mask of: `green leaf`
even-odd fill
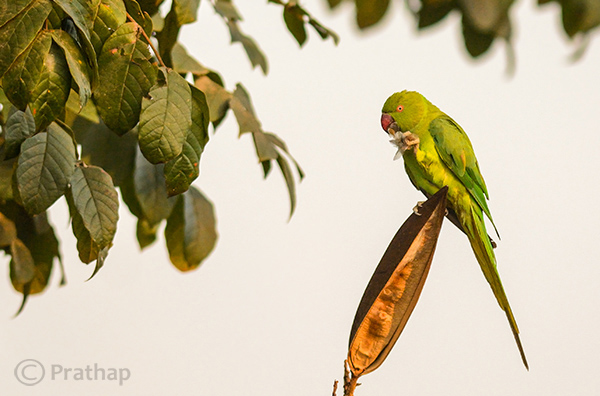
[[[30,0],[13,0],[9,1],[4,1],[0,2],[0,27],[24,10],[27,5],[32,1]]]
[[[97,261],[93,272],[88,280],[94,277],[103,265],[108,253],[110,246],[107,246],[103,248],[99,247],[92,237],[89,231],[86,227],[83,219],[75,205],[70,189],[65,195],[68,203],[72,221],[72,226],[73,232],[77,240],[77,247],[80,259],[83,263],[88,264],[95,260]]]
[[[177,16],[179,25],[194,23],[197,19],[197,13],[200,2],[200,0],[174,0],[173,2]]]
[[[96,54],[100,54],[103,45],[110,35],[115,31],[123,24],[127,21],[127,16],[125,6],[122,0],[102,0],[98,6],[97,14],[94,19],[91,34],[91,42],[96,53]]]
[[[460,4],[463,15],[467,18],[474,29],[482,33],[491,33],[497,30],[499,24],[503,18],[507,17],[508,10],[515,0],[488,0],[484,1],[478,0],[461,0]]]
[[[70,93],[65,109],[66,110],[65,117],[65,124],[72,126],[75,120],[80,118],[90,123],[98,124],[101,121],[97,112],[96,107],[93,103],[89,101],[83,108],[80,108],[80,101],[79,96],[73,89]]]
[[[294,212],[296,204],[296,193],[294,177],[287,161],[283,156],[278,156],[277,163],[284,177],[289,194],[290,200],[290,219]]]
[[[200,64],[196,59],[189,55],[184,47],[180,43],[176,43],[173,48],[171,54],[172,55],[173,69],[178,73],[186,74],[187,73],[191,73],[196,76],[207,75],[210,71]]]
[[[46,55],[44,61],[44,67],[38,81],[31,94],[31,98],[30,107],[36,123],[36,130],[39,131],[45,128],[63,112],[69,95],[71,84],[71,77],[67,63],[63,53],[56,44],[52,44],[49,51]]]
[[[440,21],[450,13],[456,6],[455,0],[445,0],[441,1],[437,0],[431,0],[427,1],[423,1],[421,7],[417,13],[419,30],[431,26]]]
[[[83,222],[91,237],[100,249],[111,246],[116,231],[118,216],[118,195],[115,189],[110,176],[101,168],[94,166],[88,166],[83,164],[76,167],[71,180],[71,191],[74,205],[81,216]]]
[[[173,1],[171,9],[164,20],[163,28],[156,35],[159,46],[159,50],[160,56],[166,66],[171,67],[173,66],[171,53],[174,45],[177,41],[178,34],[181,27],[182,26],[178,19],[178,16],[175,10],[177,2]]]
[[[476,57],[480,56],[488,50],[493,42],[495,38],[494,34],[487,33],[483,33],[475,29],[464,16],[462,22],[464,42],[467,50],[472,57]]]
[[[159,7],[164,1],[165,0],[138,0],[139,5],[143,11],[147,12],[151,16],[155,15],[158,11]]]
[[[263,167],[264,177],[267,177],[271,168],[270,160],[276,160],[286,182],[290,196],[291,208],[291,215],[295,208],[296,201],[295,182],[287,160],[278,152],[277,147],[289,155],[286,145],[276,135],[264,133],[259,121],[256,117],[251,102],[249,95],[242,85],[238,83],[229,104],[239,124],[240,130],[240,134],[251,131],[258,159]],[[292,158],[302,180],[304,174],[294,159]]]
[[[264,74],[266,75],[268,71],[268,64],[265,56],[256,43],[252,38],[242,33],[235,20],[230,19],[226,21],[226,23],[229,29],[232,43],[237,42],[241,43],[253,67],[260,66]]]
[[[230,0],[217,0],[214,3],[214,8],[216,12],[224,18],[236,20],[240,20],[242,19],[239,13],[233,4]]]
[[[0,211],[0,248],[3,248],[7,246],[10,246],[17,237],[17,233],[15,224],[3,214]]]
[[[203,92],[206,96],[210,116],[210,120],[216,128],[224,118],[228,109],[232,94],[223,88],[223,86],[216,83],[210,78],[207,76],[201,76],[195,80],[195,86]]]
[[[572,38],[579,33],[586,33],[592,29],[600,25],[600,5],[597,0],[572,0],[570,1],[561,1],[562,11],[562,17],[563,27],[569,38]]]
[[[19,194],[27,211],[32,214],[38,214],[43,212],[62,196],[73,173],[76,155],[71,136],[55,123],[48,127],[48,132],[40,133],[28,139],[22,144],[16,172]]]
[[[6,72],[2,80],[3,87],[6,95],[14,105],[24,111],[31,99],[31,94],[38,82],[44,68],[44,61],[50,49],[52,42],[51,35],[46,31],[42,31],[35,39],[11,66]]]
[[[131,132],[121,136],[115,134],[102,123],[92,123],[79,119],[73,124],[73,129],[78,130],[77,141],[81,146],[81,154],[82,160],[86,163],[100,167],[110,175],[115,185],[118,186],[124,183],[127,178],[130,177],[133,172],[137,142],[137,136]]]
[[[14,169],[14,164],[17,162],[15,157],[14,159],[5,160],[0,162],[0,202],[16,199],[13,197]]]
[[[10,276],[12,283],[21,286],[25,285],[31,282],[35,275],[35,263],[29,250],[25,244],[18,238],[14,238],[10,245],[10,253],[12,257],[10,263]]]
[[[274,145],[264,132],[258,131],[252,134],[257,156],[260,162],[264,162],[272,160],[275,160],[280,156],[276,149]],[[265,170],[265,178],[269,172],[266,171]]]
[[[52,0],[70,17],[71,17],[74,23],[81,32],[90,40],[91,38],[91,33],[94,21],[94,16],[98,8],[100,0]]]
[[[53,30],[52,35],[53,39],[62,49],[68,65],[70,72],[78,87],[78,93],[80,101],[80,110],[84,107],[91,96],[90,73],[89,67],[81,50],[73,38],[67,33],[61,30]]]
[[[233,111],[238,123],[240,129],[239,131],[240,135],[246,132],[261,132],[262,130],[260,122],[256,117],[249,95],[243,86],[238,83],[231,99],[229,105]]]
[[[160,69],[158,82],[143,99],[139,128],[139,140],[140,148],[145,157],[152,163],[164,163],[174,158],[181,153],[183,144],[187,133],[191,127],[191,94],[189,85],[186,80],[173,70]]]
[[[294,4],[287,3],[284,8],[283,15],[284,20],[288,29],[292,34],[298,43],[301,47],[305,43],[307,36],[305,28],[305,19],[304,21],[305,14],[301,8],[298,5]]]
[[[125,6],[127,12],[144,31],[148,37],[151,37],[153,30],[153,23],[151,18],[149,14],[140,8],[140,6],[138,2],[134,0],[124,0]]]
[[[140,249],[143,249],[155,242],[157,236],[158,224],[151,225],[146,219],[142,218],[138,220],[136,227],[136,235]]]
[[[326,39],[330,36],[334,42],[335,45],[338,45],[340,40],[338,35],[336,33],[320,24],[320,23],[311,17],[309,19],[309,24],[315,29],[322,39]]]
[[[30,44],[34,39],[40,29],[42,29],[44,22],[52,9],[52,5],[49,0],[33,0],[30,4],[20,11],[17,15],[0,27],[0,76],[1,78],[9,67]]]
[[[73,233],[77,240],[77,248],[79,257],[82,262],[86,264],[98,259],[100,249],[96,242],[93,239],[89,231],[86,227],[81,216],[78,211],[69,192],[66,194],[69,205],[69,209],[71,216],[71,220]]]
[[[167,192],[169,196],[177,195],[186,191],[194,180],[199,176],[199,164],[201,155],[205,146],[209,139],[208,130],[209,118],[208,109],[205,96],[201,91],[191,85],[192,100],[191,117],[192,123],[191,128],[187,134],[182,151],[177,157],[165,164],[164,172],[166,181]]]
[[[11,269],[11,279],[14,288],[25,295],[43,292],[49,281],[54,260],[56,258],[60,259],[60,254],[58,248],[59,244],[52,227],[49,223],[45,212],[35,216],[31,216],[20,206],[13,201],[10,201],[0,204],[0,211],[16,225],[17,229],[17,236],[29,251],[34,263],[34,275],[30,282],[24,284],[15,282],[14,274]]]
[[[168,198],[164,174],[164,164],[154,165],[148,162],[139,150],[136,156],[134,175],[134,189],[137,200],[142,216],[138,216],[146,219],[151,226],[157,224],[169,216],[176,201],[176,198]]]
[[[294,164],[299,175],[301,181],[304,177],[304,173],[303,171],[297,162],[291,155],[284,141],[282,140],[276,135],[272,133],[265,133],[268,139],[272,141],[274,145],[278,147],[280,149],[291,159]]]
[[[100,0],[57,0],[55,1],[66,14],[71,17],[78,31],[77,35],[82,48],[86,54],[88,60],[91,64],[91,69],[93,73],[93,80],[96,81],[98,68],[96,52],[92,43],[92,32],[95,16],[98,11]]]
[[[355,0],[356,10],[356,20],[359,28],[364,29],[374,25],[380,21],[387,11],[390,1],[388,0]]]
[[[108,127],[119,134],[123,134],[132,129],[138,122],[143,98],[152,86],[156,78],[156,67],[150,63],[150,56],[146,44],[138,40],[138,32],[135,23],[126,23],[119,27],[106,41],[103,47],[98,62],[99,68],[99,83],[93,94],[99,114]]]
[[[215,214],[212,203],[198,190],[192,186],[187,192],[180,196],[175,207],[167,221],[167,225],[165,229],[165,237],[171,261],[175,267],[181,271],[188,271],[197,268],[204,259],[208,256],[215,246],[217,238]]]
[[[25,112],[18,110],[13,107],[10,112],[5,127],[5,132],[4,136],[5,140],[4,146],[5,150],[5,159],[16,157],[19,153],[21,145],[25,140],[35,134],[35,121],[28,107]]]

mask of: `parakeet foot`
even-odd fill
[[[417,135],[409,131],[406,132],[396,131],[391,128],[387,131],[392,137],[390,143],[398,148],[398,150],[393,160],[395,160],[401,157],[406,151],[411,149],[418,150],[420,141]]]
[[[421,213],[419,211],[425,202],[426,201],[418,201],[416,205],[413,209],[413,213],[419,216],[421,216]]]

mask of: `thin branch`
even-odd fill
[[[360,376],[361,375],[355,375],[348,370],[348,364],[346,359],[344,362],[344,396],[354,396],[354,391],[359,384],[357,382]]]
[[[158,61],[161,66],[166,68],[166,66],[163,61],[158,51],[155,47],[150,39],[144,30],[131,15],[127,13],[127,16],[128,20],[136,24],[144,37],[156,56]]]

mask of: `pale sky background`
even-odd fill
[[[471,138],[491,196],[490,207],[502,237],[496,250],[499,270],[516,317],[531,370],[524,370],[507,322],[479,268],[465,236],[445,221],[429,276],[416,309],[391,354],[378,370],[362,378],[356,395],[600,395],[600,266],[598,260],[600,133],[598,129],[600,41],[596,36],[583,60],[571,65],[567,59],[573,51],[559,26],[559,8],[553,4],[539,11],[533,0],[519,1],[513,10],[517,64],[516,76],[507,78],[504,46],[499,41],[482,61],[469,61],[463,48],[458,15],[452,15],[439,26],[418,35],[408,11],[397,1],[383,25],[363,36],[356,32],[350,6],[331,15],[320,0],[306,0],[302,4],[342,38],[338,48],[312,31],[302,51],[284,28],[280,7],[261,1],[236,3],[245,20],[241,29],[256,39],[271,63],[268,77],[251,68],[239,44],[228,46],[229,33],[206,1],[201,4],[198,24],[183,29],[183,42],[202,63],[221,72],[231,90],[239,80],[248,88],[264,128],[281,136],[308,175],[298,188],[298,208],[288,224],[289,203],[283,180],[276,170],[265,182],[248,134],[238,139],[236,121],[231,113],[209,142],[201,163],[201,176],[195,184],[215,203],[220,237],[217,248],[198,270],[182,275],[169,263],[162,233],[159,242],[141,254],[134,240],[135,222],[123,204],[117,238],[104,267],[94,279],[85,283],[93,269],[78,262],[64,199],[53,206],[50,217],[58,229],[68,280],[67,287],[58,287],[59,272],[55,270],[48,291],[30,299],[22,315],[12,320],[21,298],[9,285],[7,264],[0,285],[0,382],[5,395],[188,395],[330,395],[334,378],[341,381],[351,325],[362,293],[391,238],[422,196],[413,188],[379,124],[381,105],[391,93],[405,89],[418,90],[461,124]],[[97,363],[102,368],[128,368],[132,377],[121,386],[113,381],[50,380],[50,365],[81,368]],[[13,368],[23,359],[37,359],[46,366],[46,378],[37,386],[27,387],[16,381]]]

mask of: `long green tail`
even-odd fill
[[[501,282],[499,274],[496,267],[496,261],[492,246],[485,227],[482,211],[475,201],[470,204],[470,215],[468,212],[461,220],[474,252],[486,279],[490,285],[500,306],[505,312],[516,342],[523,362],[526,368],[529,369],[528,363],[520,340],[518,327]]]

